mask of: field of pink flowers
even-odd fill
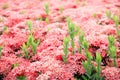
[[[120,80],[120,0],[0,0],[0,80]],[[84,31],[84,39],[83,44],[81,41],[82,47],[80,46],[78,36],[81,35]],[[73,31],[74,34],[77,30],[81,33],[77,36],[71,37]],[[71,43],[65,44],[64,41],[68,36]],[[70,29],[71,25],[76,27]],[[73,40],[74,44],[71,46]],[[88,69],[85,65],[89,66]],[[93,66],[96,69],[92,69]],[[78,50],[80,47],[81,51]],[[101,55],[97,55],[97,53],[100,54]],[[89,76],[89,71],[91,72]],[[88,52],[88,56],[86,55]]]

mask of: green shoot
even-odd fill
[[[113,20],[114,20],[117,32],[117,35],[120,36],[120,31],[118,27],[119,25],[119,17],[115,15],[113,16]]]
[[[49,4],[47,2],[45,5],[45,11],[47,16],[48,16],[50,11],[49,8]]]
[[[2,55],[2,52],[3,46],[0,46],[0,59]]]
[[[78,36],[80,31],[80,27],[79,26],[75,26],[75,30],[74,35],[77,36]]]
[[[0,17],[0,23],[3,22],[4,18],[5,17]]]
[[[64,62],[67,63],[68,54],[68,50],[69,40],[66,36],[63,41],[63,47],[64,55],[62,57]]]
[[[30,34],[32,34],[32,22],[31,21],[27,21],[26,23],[28,27],[29,31],[30,29]]]
[[[9,31],[7,26],[3,26],[3,31],[6,33],[10,32]]]
[[[39,46],[40,40],[39,38],[36,42],[34,40],[31,44],[33,54],[35,54],[37,49],[38,44]]]
[[[19,66],[19,63],[14,63],[12,66],[13,70],[14,68]]]
[[[83,65],[86,71],[86,76],[87,74],[88,79],[92,79],[90,78],[93,70],[93,63],[92,65],[91,61],[93,58],[91,54],[91,53],[88,52],[87,55],[87,61],[83,62]]]
[[[78,44],[79,42],[79,47],[78,52],[81,53],[83,46],[83,44],[82,44],[84,40],[84,32],[82,30],[81,33],[79,35],[79,39]]]
[[[97,18],[97,14],[95,12],[93,15],[94,18]]]
[[[49,23],[50,22],[48,17],[46,17],[45,20],[46,23]]]
[[[100,77],[101,71],[101,65],[102,59],[100,53],[96,53],[96,60],[95,60],[97,64],[97,68],[96,66],[97,70],[97,76],[96,76],[98,80],[100,80],[101,76]]]
[[[2,9],[7,9],[9,6],[6,2],[2,7]]]
[[[23,50],[25,54],[25,58],[28,59],[29,59],[29,53],[27,45],[24,43],[21,48],[22,48],[22,52]]]
[[[110,55],[113,59],[113,63],[115,67],[117,66],[116,57],[116,47],[115,46],[111,46],[110,49],[111,55]]]
[[[17,80],[27,80],[26,77],[27,76],[17,76]]]
[[[30,53],[28,49],[29,48],[31,48],[33,55],[35,55],[37,48],[38,44],[39,46],[40,40],[41,39],[39,39],[35,41],[32,31],[32,22],[31,21],[27,21],[27,25],[29,30],[30,30],[30,36],[29,34],[27,42],[22,45],[22,47],[21,47],[25,54],[25,56],[24,57],[28,59],[30,58],[29,52]]]
[[[119,25],[119,20],[118,16],[114,15],[113,18],[114,21],[117,28]]]
[[[69,33],[71,40],[72,52],[73,55],[74,53],[74,45],[75,47],[74,43],[75,31],[75,24],[72,22],[71,21],[69,17],[67,20],[68,25]]]
[[[96,59],[95,60],[97,64],[97,66],[94,66],[94,64],[92,62],[93,57],[92,57],[91,53],[88,52],[87,55],[88,53],[87,61],[83,62],[83,65],[86,71],[85,75],[82,75],[82,79],[85,80],[105,80],[103,79],[105,78],[100,75],[101,73],[101,63],[102,59],[100,53],[96,53]]]
[[[28,38],[28,40],[26,44],[25,42],[22,46],[22,50],[23,50],[25,54],[25,58],[29,59],[30,58],[28,48],[31,47],[33,55],[34,54],[35,55],[37,48],[38,44],[39,46],[40,40],[39,39],[35,42],[34,38],[31,34]]]
[[[109,41],[108,49],[108,53],[110,57],[114,59],[114,63],[113,61],[114,66],[116,66],[116,48],[114,44],[115,44],[115,38],[112,36],[108,36],[108,43]]]
[[[46,16],[45,20],[48,24],[49,23],[49,19],[48,16],[50,12],[49,8],[49,4],[47,3],[46,2],[45,7]]]
[[[106,15],[110,20],[111,16],[112,16],[110,11],[106,11]]]
[[[88,4],[85,2],[86,1],[82,2],[82,6],[86,6]]]
[[[62,5],[59,9],[60,13],[62,13],[64,9]]]
[[[110,11],[106,11],[106,16],[110,19],[112,19],[115,23],[116,30],[117,32],[117,36],[120,36],[120,31],[118,27],[120,23],[119,22],[120,19],[119,16],[111,14],[111,12]]]
[[[89,45],[87,40],[85,40],[82,42],[85,52],[87,52],[88,51]]]
[[[114,36],[110,36],[112,35],[108,36],[108,40],[109,44],[108,47],[114,46],[115,42],[115,40]]]

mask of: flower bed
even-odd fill
[[[120,80],[120,38],[120,0],[62,0],[0,0],[0,80]]]

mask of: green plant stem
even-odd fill
[[[116,61],[116,57],[114,57],[114,64],[115,68],[117,65]]]
[[[74,54],[74,40],[72,38],[71,42],[72,48],[72,54]]]

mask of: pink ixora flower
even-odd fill
[[[103,76],[105,76],[105,80],[119,80],[120,78],[120,69],[119,68],[111,67],[107,67],[103,70],[102,71]]]

